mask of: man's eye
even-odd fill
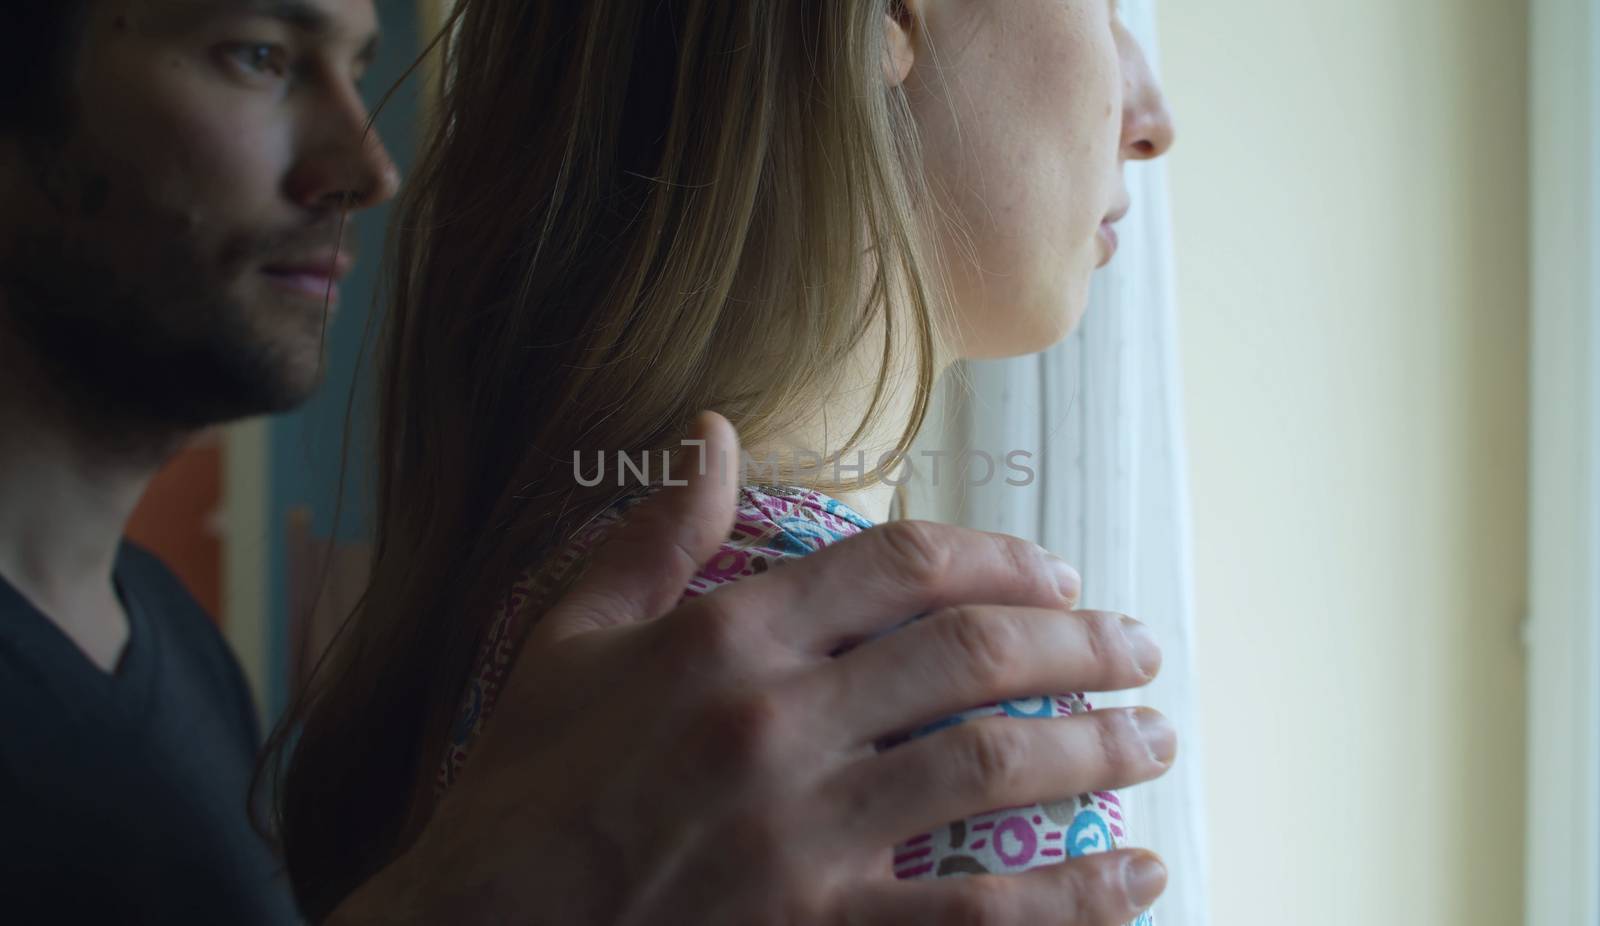
[[[280,78],[287,75],[289,63],[287,51],[280,45],[265,43],[229,43],[219,48],[219,53],[225,62],[243,75],[251,77],[267,77]]]

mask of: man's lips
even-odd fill
[[[341,252],[294,259],[263,266],[262,271],[274,285],[293,294],[320,300],[337,301],[340,281],[348,274],[354,262],[349,254]]]

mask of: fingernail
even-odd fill
[[[1153,679],[1159,671],[1162,661],[1162,652],[1153,634],[1146,625],[1127,617],[1121,617],[1121,628],[1139,671],[1146,679]]]
[[[1177,737],[1175,728],[1167,718],[1157,711],[1147,708],[1138,708],[1133,711],[1134,725],[1153,762],[1163,766],[1169,766],[1175,757]]]
[[[1139,910],[1146,909],[1158,899],[1166,886],[1167,872],[1164,865],[1156,856],[1146,853],[1139,853],[1129,857],[1124,866],[1123,874],[1126,894],[1131,904]]]
[[[1036,545],[1052,575],[1057,585],[1059,594],[1072,605],[1076,604],[1080,597],[1082,582],[1081,577],[1077,571],[1063,559],[1041,546]]]

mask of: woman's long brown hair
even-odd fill
[[[696,411],[716,408],[755,446],[819,409],[864,339],[882,334],[878,382],[864,419],[836,454],[847,452],[885,410],[892,370],[914,369],[912,419],[897,449],[906,450],[927,411],[943,315],[929,200],[906,98],[884,80],[885,14],[899,15],[891,0],[458,0],[445,49],[443,96],[419,166],[402,195],[391,240],[395,290],[380,342],[377,529],[373,574],[363,601],[274,735],[275,827],[303,910],[315,920],[409,845],[431,810],[418,796],[438,759],[490,610],[519,572],[542,561],[616,497],[616,485],[582,486],[573,477],[574,451],[636,454],[672,447]]]

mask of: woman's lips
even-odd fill
[[[1102,258],[1097,266],[1103,267],[1110,262],[1117,252],[1119,245],[1119,239],[1113,223],[1108,220],[1100,225],[1098,235],[1104,246]]]
[[[1125,188],[1116,201],[1115,205],[1102,221],[1098,230],[1098,236],[1104,245],[1104,254],[1097,267],[1103,267],[1113,259],[1119,247],[1119,240],[1115,225],[1128,215],[1131,208],[1131,200]]]

